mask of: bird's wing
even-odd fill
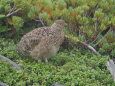
[[[21,48],[19,49],[23,51],[21,52],[26,52],[30,51],[37,45],[38,45],[42,38],[47,36],[48,34],[48,28],[50,27],[43,27],[35,29],[28,33],[23,36],[21,40],[18,44],[18,46]]]

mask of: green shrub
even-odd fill
[[[10,86],[23,86],[27,85],[36,86],[51,86],[52,83],[57,82],[64,84],[67,86],[93,86],[91,85],[98,86],[114,86],[115,82],[112,79],[112,77],[109,72],[106,68],[105,63],[108,59],[108,57],[103,56],[99,56],[95,55],[90,52],[80,51],[74,49],[69,51],[65,50],[63,52],[59,52],[57,55],[52,57],[49,61],[49,63],[38,63],[32,59],[28,57],[20,56],[15,52],[16,48],[13,41],[11,40],[0,39],[1,48],[0,53],[0,54],[4,55],[8,57],[19,64],[20,66],[24,68],[24,70],[20,71],[18,71],[10,66],[9,64],[1,60],[0,61],[0,81],[1,81],[8,84]]]
[[[20,56],[17,54],[16,53],[16,45],[13,40],[9,39],[0,38],[0,55],[2,55],[10,58],[11,59],[18,59],[16,58]]]
[[[55,20],[61,17],[62,18],[67,22],[70,27],[72,34],[75,34],[77,39],[81,40],[82,37],[85,39],[81,41],[86,41],[90,44],[94,45],[94,47],[96,47],[98,46],[103,49],[105,53],[109,51],[110,53],[115,47],[114,42],[115,42],[114,38],[115,36],[113,31],[115,24],[114,25],[115,20],[114,15],[115,1],[113,0],[103,0],[99,1],[97,0],[93,0],[89,2],[88,0],[57,0],[53,1],[49,0],[50,1],[44,0],[38,0],[38,7],[43,10],[40,11],[40,16],[46,24],[51,24],[51,20]],[[106,31],[108,28],[112,28],[108,32]],[[107,44],[107,46],[109,47],[105,48]],[[76,37],[72,38],[73,39]],[[111,47],[112,46],[114,47]]]
[[[23,25],[27,23],[27,21],[34,19],[38,19],[40,18],[44,21],[45,25],[49,25],[53,23],[53,21],[59,18],[63,18],[68,24],[73,35],[74,34],[80,41],[82,37],[83,38],[85,38],[81,41],[86,41],[90,44],[91,44],[98,49],[101,48],[103,49],[105,53],[109,51],[110,53],[115,47],[114,43],[115,41],[113,38],[115,37],[113,29],[114,29],[115,23],[114,11],[115,5],[115,1],[113,0],[100,0],[102,1],[97,0],[93,0],[89,2],[88,0],[22,0],[1,0],[0,3],[0,27],[1,32],[2,32],[1,28],[2,30],[5,26],[4,33],[6,30],[6,32],[10,30],[8,29],[12,29],[16,28],[16,30],[21,27],[23,27]],[[16,10],[20,10],[10,16],[7,15],[15,11]],[[105,46],[104,42],[110,46],[107,48],[102,48]],[[15,8],[14,11],[10,11],[14,8]],[[107,31],[109,27],[109,30],[111,27],[111,30]]]
[[[12,29],[16,28],[15,29],[22,27],[23,27],[24,22],[28,22],[27,21],[36,17],[37,13],[39,10],[40,9],[36,6],[37,2],[36,0],[22,0],[24,1],[20,0],[0,0],[0,21],[3,21],[1,22],[0,23],[0,27],[3,26],[7,27],[7,29],[3,30],[7,32],[9,30],[8,27],[10,27]],[[1,29],[0,32],[2,32]]]

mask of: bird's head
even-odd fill
[[[57,20],[53,23],[56,24],[58,26],[64,27],[68,25],[67,24],[64,20],[59,19],[61,20]]]

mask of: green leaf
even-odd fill
[[[111,53],[112,56],[115,56],[115,49],[113,49]]]
[[[16,29],[17,28],[22,27],[24,22],[22,18],[17,16],[14,16],[12,17],[13,25]]]
[[[5,16],[6,15],[0,14],[0,19],[4,18]]]
[[[32,19],[34,18],[39,10],[36,6],[31,6],[30,10],[28,14],[28,17]]]
[[[12,29],[7,27],[3,26],[5,27],[1,26],[0,28],[0,32],[6,32],[10,30]]]
[[[44,20],[46,20],[48,18],[48,14],[44,12],[45,13],[40,13],[40,18]]]
[[[115,25],[115,17],[114,15],[111,19],[112,26],[113,25]]]

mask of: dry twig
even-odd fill
[[[17,8],[12,8],[6,16],[7,17],[8,17],[16,13],[22,9],[22,8],[15,9]]]
[[[94,48],[90,45],[84,42],[82,42],[78,40],[76,43],[76,46],[78,42],[79,43],[83,45],[93,52],[97,55],[100,55],[99,52],[97,52],[95,48]],[[65,36],[65,39],[67,40],[71,39],[67,36]]]
[[[90,45],[84,42],[79,41],[76,43],[79,43],[85,46],[90,50],[96,54],[96,55],[100,55],[99,52],[97,52],[95,48],[94,48]]]
[[[39,17],[38,21],[37,19],[34,19],[35,21],[40,22],[44,27],[45,25],[42,19]]]

